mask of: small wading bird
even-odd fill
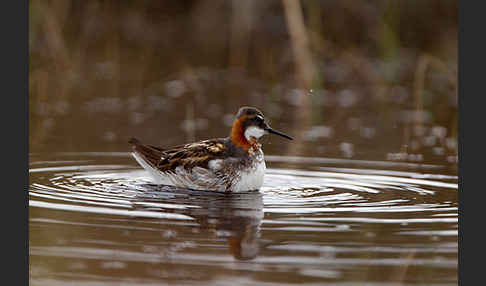
[[[147,170],[157,183],[196,190],[204,190],[224,192],[239,192],[259,189],[262,185],[266,168],[263,151],[258,139],[268,133],[275,134],[291,140],[291,137],[273,129],[266,123],[263,114],[258,109],[251,107],[241,107],[235,117],[230,136],[226,138],[216,138],[178,146],[168,149],[143,144],[133,137],[129,142],[132,146],[133,152],[132,154],[140,165]]]

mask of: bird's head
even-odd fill
[[[241,107],[236,115],[235,119],[233,123],[231,137],[233,143],[248,150],[250,146],[257,143],[259,138],[266,134],[275,134],[283,137],[290,140],[293,140],[293,138],[283,133],[278,131],[271,128],[265,120],[263,113],[257,109],[253,107]]]

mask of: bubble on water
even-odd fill
[[[412,162],[420,162],[424,160],[423,155],[421,154],[408,154],[407,159]]]
[[[458,161],[458,156],[447,156],[447,159],[446,160],[450,163],[457,163]]]
[[[339,224],[341,225],[336,225],[335,229],[338,230],[342,231],[345,230],[349,230],[351,227],[349,225],[345,224]]]
[[[434,147],[432,150],[434,154],[440,156],[445,154],[445,149],[442,147]]]
[[[358,95],[353,91],[349,89],[344,89],[346,90],[341,91],[337,94],[338,100],[338,104],[342,107],[350,107],[354,105],[357,101],[358,99]]]
[[[353,156],[354,152],[354,145],[351,143],[346,142],[342,142],[339,146],[340,149],[343,154],[343,156],[347,158],[351,158]]]
[[[368,238],[372,238],[376,237],[376,233],[372,232],[365,232],[364,236]]]
[[[447,134],[447,129],[445,127],[439,126],[435,126],[431,128],[431,134],[439,138],[445,138],[445,137]]]
[[[127,264],[123,262],[119,261],[106,261],[101,263],[101,267],[105,269],[121,269],[126,268]]]
[[[231,231],[221,230],[216,230],[215,233],[216,236],[221,237],[227,237],[231,236],[232,232]]]
[[[449,137],[447,139],[446,137],[445,144],[448,149],[454,150],[457,149],[457,140],[455,138]]]
[[[434,146],[436,144],[437,140],[438,139],[434,136],[427,136],[423,138],[423,144],[426,146],[431,147],[429,146]]]
[[[43,120],[42,124],[43,128],[48,129],[52,128],[53,127],[55,122],[53,118],[47,118]]]
[[[115,132],[111,131],[108,131],[104,133],[103,138],[105,141],[112,142],[117,139],[117,136]]]
[[[361,127],[360,130],[360,135],[361,137],[370,139],[370,138],[374,137],[375,133],[376,133],[376,129],[372,127]]]
[[[177,236],[177,231],[173,230],[166,230],[161,233],[161,236],[165,238],[172,238]]]
[[[407,153],[388,153],[386,157],[388,159],[386,160],[397,161],[405,161],[407,159],[408,155]]]
[[[169,97],[176,98],[182,96],[186,91],[186,87],[184,81],[180,80],[173,80],[168,82],[167,82],[165,86],[165,92]]]
[[[308,141],[314,141],[319,139],[320,138],[327,138],[332,137],[333,132],[333,128],[332,127],[321,125],[323,126],[314,126],[312,127],[308,130],[303,132],[304,139]]]

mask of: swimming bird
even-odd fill
[[[198,190],[225,192],[241,192],[259,189],[263,184],[264,176],[266,168],[263,151],[258,141],[264,134],[275,134],[290,140],[294,139],[281,132],[271,128],[265,120],[263,113],[254,107],[241,107],[235,116],[230,135],[225,138],[217,138],[181,145],[166,149],[142,143],[136,138],[128,140],[132,147],[132,154],[138,163],[149,172],[156,182],[160,184]]]

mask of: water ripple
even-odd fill
[[[303,282],[311,283],[319,278],[334,281],[347,277],[352,280],[356,273],[379,272],[385,269],[421,268],[431,279],[455,282],[457,265],[457,235],[458,229],[457,176],[433,173],[435,166],[426,166],[427,173],[411,170],[397,170],[385,162],[343,162],[324,158],[270,157],[264,184],[260,191],[234,194],[195,191],[153,184],[147,173],[136,165],[126,153],[58,153],[59,159],[33,160],[29,165],[29,220],[30,236],[29,251],[32,262],[32,274],[37,280],[48,279],[55,273],[61,277],[94,277],[115,275],[106,279],[117,279],[115,271],[144,266],[140,279],[156,279],[162,272],[153,265],[169,269],[173,266],[193,274],[195,264],[201,269],[200,276],[223,269],[264,273],[296,271]],[[301,164],[301,167],[278,168],[271,163],[289,162]],[[73,262],[66,269],[56,270],[66,259]],[[166,271],[163,275],[177,279],[175,272]],[[342,167],[324,166],[328,163],[342,164]]]

